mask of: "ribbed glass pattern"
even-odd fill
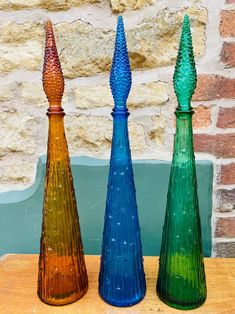
[[[176,113],[176,132],[174,146],[174,152],[171,170],[165,219],[163,230],[157,286],[157,291],[158,295],[162,301],[173,307],[186,310],[195,308],[203,304],[206,298],[206,284],[204,267],[198,199],[197,190],[197,183],[193,143],[192,118],[193,113],[190,103],[196,84],[196,74],[194,62],[189,20],[186,15],[184,22],[180,48],[174,78],[174,83],[175,89],[179,103]]]
[[[48,111],[49,123],[49,129],[46,174],[44,198],[41,241],[39,261],[38,282],[38,295],[42,301],[49,304],[56,305],[61,305],[70,303],[78,299],[87,291],[88,285],[87,274],[85,264],[78,216],[73,181],[71,173],[68,149],[65,135],[63,118],[64,114],[60,103],[63,93],[63,77],[59,62],[52,29],[51,23],[47,23],[47,27],[46,50],[43,75],[44,89],[47,95],[49,101],[50,107]]]
[[[126,107],[126,100],[128,96],[131,85],[131,74],[125,39],[123,23],[121,17],[119,17],[117,31],[114,59],[110,79],[111,88],[113,93],[115,104],[113,112],[113,134],[109,174],[104,225],[103,238],[102,253],[99,278],[99,292],[102,298],[107,302],[116,306],[129,306],[137,303],[144,297],[146,288],[140,233],[132,165],[128,134],[128,130],[127,119],[129,114]]]

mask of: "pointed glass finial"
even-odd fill
[[[59,59],[56,45],[54,37],[52,24],[50,20],[48,20],[45,27],[46,33],[45,49],[45,53],[43,69],[43,85],[44,91],[48,99],[49,105],[50,108],[57,107],[61,107],[61,103],[64,90],[64,79]]]
[[[132,81],[131,72],[126,41],[123,20],[121,16],[118,16],[118,21],[116,33],[116,38],[114,54],[111,71],[110,76],[110,85],[115,104],[114,111],[118,110],[117,109],[126,111],[126,103],[131,87]]]
[[[197,81],[197,76],[194,58],[190,25],[190,21],[188,15],[185,15],[183,22],[182,31],[181,35],[179,48],[175,70],[173,79],[174,81],[174,89],[177,97],[178,103],[178,110],[182,111],[186,111],[191,110],[191,104],[190,104],[192,96],[195,90]]]

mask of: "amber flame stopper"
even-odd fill
[[[64,78],[60,63],[56,45],[53,30],[52,24],[50,20],[48,20],[45,25],[46,35],[44,64],[43,67],[43,85],[44,91],[47,97],[49,104],[48,114],[55,113],[62,113],[63,111],[61,104],[62,99],[64,91]]]

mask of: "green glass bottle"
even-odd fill
[[[177,60],[174,76],[174,87],[178,102],[178,107],[176,111],[176,131],[174,145],[174,152],[171,170],[169,186],[165,219],[163,230],[157,285],[157,293],[161,300],[170,306],[184,310],[196,308],[203,304],[206,298],[206,283],[204,267],[199,210],[197,190],[197,183],[193,142],[192,119],[192,114],[191,99],[196,87],[197,77],[194,59],[189,19],[187,15],[184,18],[179,50]]]

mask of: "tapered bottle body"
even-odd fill
[[[107,302],[116,306],[129,306],[137,303],[144,298],[146,288],[142,252],[140,233],[133,173],[129,143],[128,137],[127,120],[127,112],[119,114],[114,114],[114,125],[109,177],[106,206],[103,239],[102,254],[99,281],[99,292],[102,298]]]
[[[202,245],[200,220],[197,191],[197,182],[193,147],[192,126],[192,112],[176,112],[177,120],[177,125],[174,148],[174,153],[171,170],[164,227],[163,228],[162,241],[159,270],[157,285],[157,292],[159,296],[164,302],[173,307],[181,309],[193,309],[203,304],[206,298],[206,287]]]
[[[44,203],[43,208],[43,217],[38,280],[38,295],[44,302],[55,305],[60,305],[72,302],[80,298],[86,291],[88,286],[86,269],[85,264],[78,216],[74,189],[69,160],[67,145],[64,132],[63,117],[63,113],[49,116],[49,134],[48,145]]]

